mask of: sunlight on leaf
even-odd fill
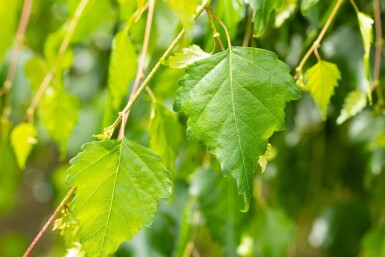
[[[348,119],[356,115],[364,109],[367,105],[367,99],[366,94],[360,91],[351,91],[345,99],[344,105],[338,118],[337,117],[337,122],[338,124],[342,124],[344,122]]]
[[[26,161],[33,147],[33,145],[37,143],[36,135],[36,131],[35,127],[31,124],[27,123],[21,123],[14,128],[11,134],[11,142],[16,155],[18,164],[21,169],[25,168]]]
[[[162,62],[162,64],[170,67],[171,68],[185,68],[195,62],[210,56],[211,55],[203,51],[200,47],[196,45],[193,45],[186,48],[183,48],[181,52],[177,53],[173,56],[171,56]]]
[[[180,18],[181,22],[183,26],[186,30],[190,30],[191,29],[194,22],[193,17],[202,1],[203,0],[190,0],[186,1],[174,0],[168,0],[170,7],[177,13]]]

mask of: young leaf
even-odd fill
[[[20,168],[23,169],[25,168],[26,161],[32,149],[33,145],[37,143],[36,135],[36,131],[35,127],[31,124],[27,123],[21,123],[14,128],[11,134],[11,141],[15,154],[16,154],[17,162]]]
[[[369,101],[371,102],[371,89],[372,91],[370,84],[370,65],[369,61],[370,57],[370,50],[371,44],[373,41],[373,29],[372,27],[374,22],[372,18],[369,16],[361,12],[357,12],[357,16],[363,44],[364,48],[364,58],[363,56],[366,79],[366,84],[368,89],[368,93],[367,91]]]
[[[334,92],[334,88],[338,85],[338,81],[340,78],[340,72],[338,68],[335,64],[325,61],[320,60],[317,64],[312,67],[306,72],[307,84],[307,89],[311,94],[321,111],[323,120],[325,120],[327,116],[327,109],[330,99]]]
[[[279,60],[275,54],[269,51],[253,48],[232,47],[227,50],[197,62],[188,67],[185,76],[181,80],[174,107],[176,111],[184,112],[188,118],[188,133],[200,141],[204,142],[217,157],[225,174],[233,176],[237,182],[239,192],[244,195],[244,211],[248,211],[253,184],[253,175],[257,167],[259,156],[265,153],[268,138],[276,131],[284,130],[284,109],[287,101],[299,99],[301,94],[289,72],[289,67]]]
[[[280,7],[283,1],[281,0],[245,0],[253,7],[254,11],[253,15],[254,27],[254,37],[261,37],[266,31],[269,24],[270,17],[272,13]]]
[[[173,56],[170,57],[162,62],[162,65],[163,64],[170,67],[171,68],[185,68],[195,62],[210,56],[211,55],[203,51],[200,47],[196,45],[193,45],[182,49],[182,52],[177,53]]]
[[[114,110],[119,110],[121,102],[127,94],[130,81],[134,78],[137,70],[136,59],[137,59],[136,54],[135,48],[133,44],[128,37],[127,30],[123,29],[116,34],[113,40],[111,58],[109,67],[109,71],[108,88],[110,93],[112,105]]]
[[[187,1],[173,0],[168,0],[169,2],[170,7],[177,13],[180,18],[182,24],[184,28],[188,30],[191,29],[193,22],[194,22],[193,17],[196,12],[198,7],[201,3],[203,1],[199,0],[191,0]]]
[[[192,182],[191,189],[193,194],[198,196],[199,208],[206,221],[207,226],[214,239],[220,242],[224,256],[236,256],[236,250],[239,243],[242,229],[241,225],[244,214],[239,211],[241,207],[241,203],[234,180],[224,177],[212,167],[208,169],[203,169],[198,172]]]
[[[182,129],[178,119],[177,115],[169,110],[161,104],[155,103],[152,107],[150,123],[149,122],[150,142],[150,148],[154,151],[161,155],[164,160],[165,164],[168,169],[173,170],[174,168],[176,158],[178,154],[181,138],[181,133]]]
[[[351,91],[345,99],[345,101],[343,107],[339,116],[337,119],[337,124],[341,124],[344,122],[348,119],[354,116],[360,112],[366,107],[367,103],[367,99],[365,93],[364,93],[360,91]]]
[[[52,88],[48,88],[40,106],[41,113],[43,122],[48,131],[51,136],[59,145],[60,152],[61,158],[65,158],[66,152],[67,142],[72,132],[72,131],[78,120],[78,111],[80,106],[80,102],[78,98],[69,94],[62,88],[57,89]]]
[[[81,152],[71,161],[72,167],[68,170],[67,185],[78,187],[74,201],[74,208],[73,213],[80,224],[81,242],[83,249],[86,253],[86,257],[103,257],[114,252],[122,241],[129,240],[144,226],[150,225],[157,210],[159,199],[169,197],[172,185],[169,179],[169,173],[163,165],[160,157],[153,152],[124,138],[120,140],[98,141],[85,144]]]
[[[24,71],[29,80],[29,83],[32,90],[36,92],[38,89],[45,76],[49,71],[49,69],[45,61],[41,58],[37,56],[33,57],[27,61],[24,67]]]
[[[301,13],[304,15],[314,6],[320,1],[318,0],[302,0],[301,5]]]

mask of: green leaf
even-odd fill
[[[114,110],[119,110],[122,101],[128,93],[128,90],[130,81],[134,79],[137,71],[137,57],[135,47],[129,38],[127,33],[127,29],[123,29],[116,34],[113,40],[111,58],[109,68],[108,88],[110,93],[112,105]]]
[[[181,52],[177,53],[173,56],[170,57],[163,61],[162,60],[162,64],[163,64],[170,67],[171,68],[185,68],[195,62],[210,56],[211,55],[203,51],[200,47],[196,45],[193,45],[186,48],[183,48]]]
[[[321,111],[323,120],[325,120],[327,116],[327,108],[329,104],[330,99],[334,92],[334,88],[338,85],[338,80],[341,78],[339,69],[335,64],[325,61],[320,60],[317,64],[312,67],[306,72],[307,86],[306,88],[311,94]]]
[[[18,15],[19,3],[22,1],[17,0],[13,1],[0,1],[0,17],[1,29],[0,52],[0,62],[1,62],[6,52],[11,46],[14,40],[16,32],[17,24],[19,19]]]
[[[188,67],[185,76],[181,80],[174,107],[176,111],[184,112],[188,118],[188,134],[205,143],[217,157],[225,174],[233,176],[237,182],[239,192],[244,195],[244,211],[248,210],[253,184],[253,174],[257,168],[259,156],[265,154],[268,138],[276,131],[283,130],[285,126],[284,117],[284,109],[287,101],[299,99],[301,94],[289,72],[289,67],[279,60],[275,54],[269,51],[253,48],[234,47],[197,62]]]
[[[187,1],[173,0],[168,0],[169,4],[169,5],[178,15],[184,28],[188,30],[191,29],[194,22],[193,17],[202,1],[200,0],[191,0]]]
[[[175,165],[175,161],[177,156],[179,152],[179,148],[181,139],[181,133],[182,129],[178,119],[177,115],[162,105],[155,102],[152,107],[151,116],[149,125],[150,139],[150,148],[154,151],[158,153],[164,160],[165,164],[168,169],[173,170]]]
[[[359,256],[368,257],[372,257],[385,256],[385,227],[378,227],[371,230],[364,236],[362,246],[363,254]]]
[[[278,28],[288,19],[296,12],[297,8],[297,0],[283,0],[283,2],[281,6],[277,11],[276,17],[275,18],[274,27],[277,28]]]
[[[253,14],[254,28],[254,37],[261,37],[266,31],[269,25],[270,18],[271,14],[281,6],[283,1],[281,0],[244,0],[247,2],[251,5],[254,10]]]
[[[97,257],[104,256],[114,252],[122,241],[129,240],[144,226],[150,225],[156,213],[159,200],[170,196],[172,184],[169,179],[169,173],[161,162],[161,158],[151,151],[135,143],[124,139],[92,142],[84,145],[81,152],[71,161],[72,167],[68,170],[67,185],[78,187],[74,201],[74,216],[80,222],[81,242],[87,256]]]
[[[42,120],[49,133],[54,140],[59,144],[60,153],[62,158],[66,157],[66,152],[67,142],[71,134],[74,127],[77,123],[78,119],[78,111],[80,107],[80,102],[78,98],[67,93],[64,89],[60,88],[58,89],[50,87],[47,90],[45,95],[42,100],[40,108],[41,112]]]
[[[39,87],[45,76],[49,71],[48,67],[45,61],[41,58],[37,56],[33,57],[27,61],[24,67],[24,71],[29,80],[30,86],[35,92],[37,91]]]
[[[236,185],[232,179],[228,177],[223,177],[220,172],[217,171],[213,168],[209,168],[200,170],[193,179],[191,187],[192,194],[198,196],[199,208],[205,220],[211,234],[216,241],[220,242],[222,250],[225,256],[236,256],[236,250],[239,243],[242,229],[242,218],[244,218],[244,214],[239,211],[242,206],[240,197],[237,193]]]
[[[304,15],[314,6],[320,1],[318,0],[302,0],[301,5],[301,13]]]
[[[366,94],[360,91],[351,91],[345,99],[345,101],[343,107],[339,116],[337,119],[337,124],[341,124],[347,120],[348,119],[356,115],[360,112],[366,107],[367,103],[367,101]]]
[[[240,0],[223,0],[219,1],[214,1],[215,6],[214,7],[215,12],[220,19],[225,23],[232,38],[235,34],[236,36],[238,24],[243,17],[244,15],[244,3]]]
[[[35,127],[31,124],[27,123],[21,123],[14,128],[11,134],[11,141],[14,151],[16,155],[18,164],[21,169],[25,168],[26,161],[33,147],[33,145],[37,143],[36,135],[36,131]]]
[[[372,91],[370,83],[370,51],[371,45],[373,41],[373,26],[374,22],[372,18],[369,16],[361,12],[357,12],[357,16],[360,30],[363,44],[364,48],[364,55],[363,59],[365,71],[366,79],[366,86],[368,90],[367,95],[368,93],[368,97],[370,103],[371,101],[371,91]]]

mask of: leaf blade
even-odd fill
[[[33,147],[33,145],[37,143],[36,135],[36,131],[35,127],[31,124],[27,123],[21,123],[14,128],[11,134],[11,143],[15,152],[18,164],[21,169],[24,169],[28,157]]]

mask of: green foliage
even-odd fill
[[[244,4],[242,0],[224,0],[220,1],[214,1],[216,14],[221,18],[226,25],[230,33],[230,35],[234,36],[237,32],[237,28],[239,23],[244,15]]]
[[[367,99],[366,94],[360,91],[353,91],[348,94],[348,95],[345,100],[341,113],[337,119],[337,124],[341,124],[347,120],[348,119],[356,115],[360,112],[366,107],[367,103]]]
[[[338,85],[338,81],[341,77],[340,72],[338,68],[335,64],[325,61],[320,60],[319,62],[312,67],[306,72],[307,85],[306,90],[308,90],[317,104],[321,111],[323,121],[326,120],[327,114],[327,108],[330,102],[330,99],[334,92],[335,87]]]
[[[16,155],[18,164],[21,169],[25,168],[26,161],[33,147],[33,145],[37,143],[36,135],[36,131],[35,127],[31,124],[27,123],[21,123],[14,128],[11,134],[11,142]]]
[[[195,45],[190,46],[190,47],[182,49],[182,51],[174,55],[163,61],[163,64],[170,67],[171,68],[185,68],[195,62],[210,56],[211,55],[203,51],[200,47],[196,45]]]
[[[3,59],[4,55],[9,48],[13,44],[14,36],[16,32],[18,19],[17,18],[17,14],[19,7],[21,1],[16,0],[14,1],[0,1],[0,21],[2,29],[1,31],[0,50],[0,59]]]
[[[254,37],[261,37],[266,31],[269,25],[270,20],[272,13],[278,9],[281,5],[283,1],[281,0],[246,0],[252,7],[254,11],[253,15],[254,29]]]
[[[134,79],[137,70],[136,63],[136,59],[137,59],[135,47],[128,37],[128,25],[123,30],[119,31],[115,36],[113,40],[111,58],[109,68],[109,76],[108,87],[111,100],[114,111],[119,109],[123,100],[127,94],[130,81]]]
[[[163,157],[166,167],[171,170],[174,170],[175,162],[177,156],[179,152],[180,144],[182,137],[182,129],[178,119],[177,115],[168,109],[164,106],[158,103],[154,103],[152,107],[150,120],[149,123],[149,131],[151,135],[149,145],[151,149]]]
[[[159,156],[147,149],[124,138],[120,140],[113,140],[88,143],[84,145],[80,154],[71,161],[72,167],[68,170],[67,185],[78,187],[74,201],[74,216],[80,222],[81,242],[87,256],[104,256],[115,251],[122,241],[131,239],[140,228],[150,225],[157,210],[156,206],[161,198],[169,197],[171,190],[171,183],[169,179],[169,173],[162,164]]]
[[[188,30],[192,28],[193,22],[194,22],[193,17],[196,12],[199,5],[201,4],[202,0],[192,0],[186,1],[172,0],[168,0],[170,6],[178,15],[179,16],[184,28]]]
[[[304,15],[305,14],[314,6],[320,1],[318,0],[302,0],[301,5],[301,11]]]
[[[368,232],[368,233],[363,240],[363,252],[362,256],[365,257],[374,257],[381,256],[385,255],[385,228],[381,227]]]
[[[68,93],[62,88],[57,89],[50,87],[47,91],[42,101],[41,108],[41,112],[42,120],[50,135],[59,145],[61,156],[62,159],[66,156],[67,144],[69,138],[78,120],[78,109],[80,108],[80,104],[79,99],[72,95]]]
[[[298,99],[301,95],[292,78],[289,74],[289,68],[277,58],[275,54],[265,50],[253,48],[231,47],[225,51],[196,62],[187,69],[185,77],[181,80],[174,107],[176,111],[184,112],[188,118],[188,133],[200,141],[204,142],[217,157],[225,174],[233,176],[237,182],[239,192],[244,195],[244,211],[248,211],[252,190],[252,181],[259,157],[265,153],[268,139],[275,131],[284,130],[284,108],[287,101]]]

